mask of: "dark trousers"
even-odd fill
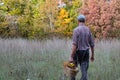
[[[76,64],[76,65],[80,64],[80,67],[82,75],[80,80],[88,80],[87,72],[89,65],[89,49],[85,50],[80,50],[76,51],[76,53],[73,58],[73,59]],[[71,80],[75,80],[75,77],[72,77]]]

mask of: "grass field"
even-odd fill
[[[42,41],[33,40],[17,39],[0,39],[0,80],[61,80],[61,78],[63,74],[63,66],[62,66],[64,61],[68,61],[71,50],[71,40],[57,39]],[[94,63],[90,62],[89,71],[88,70],[89,76],[89,80],[120,80],[120,41],[118,40],[104,40],[100,41],[96,41],[95,50],[95,61],[93,62]],[[77,76],[77,80],[79,80],[79,79],[81,75],[80,72]]]

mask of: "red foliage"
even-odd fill
[[[118,0],[109,0],[111,1],[103,0],[89,0],[86,2],[86,6],[85,4],[80,11],[80,13],[84,14],[85,16],[86,14],[87,19],[87,23],[89,27],[94,27],[94,30],[95,34],[94,34],[97,38],[110,37],[117,37],[120,33],[118,35],[117,33],[117,29],[118,27],[120,32],[120,8],[119,4],[120,6],[120,1]]]

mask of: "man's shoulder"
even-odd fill
[[[78,25],[75,29],[74,27],[74,31],[76,31],[80,28],[79,27]]]
[[[84,26],[84,28],[89,29],[89,27],[88,26]]]
[[[83,29],[90,30],[88,26],[77,26],[74,30],[75,31],[79,31],[77,30]]]

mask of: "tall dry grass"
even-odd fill
[[[63,62],[68,60],[71,50],[71,40],[60,39],[56,39],[41,41],[34,40],[16,39],[0,39],[0,80],[30,80],[61,80],[61,78],[63,74],[63,68],[62,66]],[[92,62],[90,62],[89,71],[88,70],[89,76],[89,80],[120,80],[120,56],[120,41],[118,40],[103,40],[101,41],[96,41],[95,52],[95,60],[92,64]],[[79,80],[79,79],[81,75],[80,72],[77,76],[77,79]]]

